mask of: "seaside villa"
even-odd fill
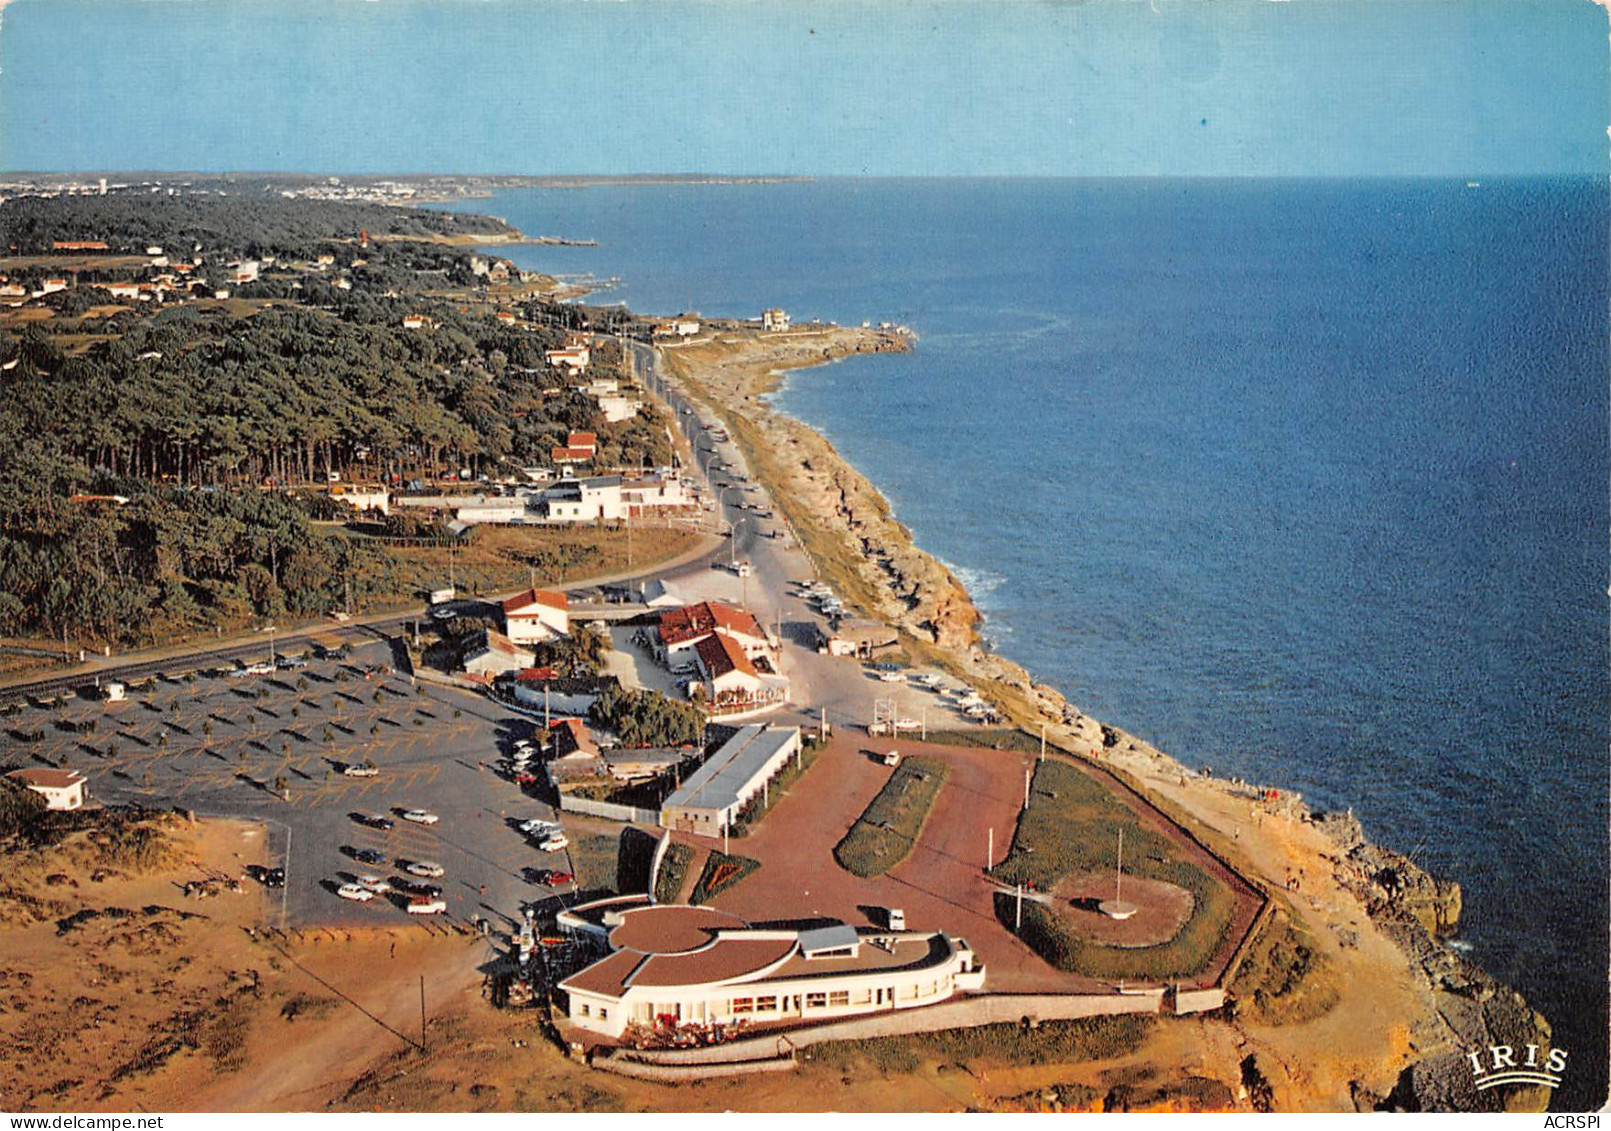
[[[815,921],[807,927],[756,927],[733,915],[707,907],[652,904],[645,895],[605,899],[559,913],[558,926],[608,948],[609,954],[562,981],[570,1023],[609,1038],[631,1037],[629,1030],[715,1029],[738,1025],[824,1020],[936,1004],[961,991],[981,990],[986,972],[964,940],[939,932],[858,929],[837,921]]]

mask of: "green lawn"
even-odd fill
[[[1075,871],[1111,872],[1115,868],[1118,831],[1125,830],[1125,873],[1174,884],[1193,894],[1193,914],[1175,938],[1151,947],[1121,948],[1094,943],[1074,935],[1063,918],[1039,903],[1025,901],[1019,937],[1057,968],[1105,978],[1158,979],[1190,976],[1202,968],[1223,941],[1236,907],[1233,895],[1220,881],[1183,856],[1175,844],[1143,823],[1110,789],[1075,765],[1049,758],[1036,769],[1029,808],[1021,817],[1008,857],[994,872],[1005,886],[1023,882],[1045,892]],[[1015,920],[1014,900],[1009,896],[996,897],[996,915],[1011,929]]]
[[[948,765],[932,758],[912,757],[903,761],[834,850],[835,860],[848,871],[863,878],[884,874],[907,857],[948,775]]]

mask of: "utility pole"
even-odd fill
[[[421,974],[419,979],[420,995],[420,1046],[422,1053],[426,1046],[426,1019],[424,978]]]
[[[826,706],[820,708],[819,731],[819,743],[825,743],[828,730],[828,726],[826,714]]]
[[[1039,761],[1044,762],[1046,751],[1046,724],[1042,721],[1040,729],[1040,744]]]
[[[550,700],[550,685],[545,681],[544,688],[544,707],[545,741],[547,737],[547,733],[551,727]]]
[[[1026,767],[1025,774],[1024,801],[1023,806],[1024,810],[1027,810],[1029,804],[1032,778],[1032,772]]]
[[[724,812],[723,817],[723,855],[730,855],[729,847],[730,818],[728,814]]]
[[[993,844],[993,826],[987,830],[987,856],[985,870],[988,874],[993,871],[993,859],[994,855]]]
[[[1015,917],[1015,931],[1021,931],[1023,895],[1023,885],[1020,881],[1017,887],[1017,893]]]

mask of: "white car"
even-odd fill
[[[377,767],[363,764],[348,764],[342,770],[344,776],[356,778],[365,778],[377,776],[379,771]]]
[[[427,915],[442,914],[447,911],[446,901],[440,898],[424,897],[418,897],[409,901],[406,909],[409,914]]]
[[[402,819],[418,824],[433,825],[439,821],[438,815],[422,809],[411,809],[401,814]]]
[[[553,833],[539,842],[538,848],[546,852],[555,852],[567,848],[569,844],[568,839],[561,833]]]
[[[529,834],[544,832],[557,832],[561,826],[556,822],[538,818],[534,818],[523,822],[519,827],[522,832]]]
[[[390,883],[383,878],[370,874],[356,876],[356,885],[373,894],[383,894],[392,890]]]
[[[879,678],[882,681],[888,683],[905,683],[907,677],[902,673],[897,671],[880,673]]]
[[[432,861],[414,861],[407,866],[406,871],[412,875],[427,878],[438,878],[444,875],[445,871],[441,865]]]
[[[337,890],[338,897],[357,902],[366,902],[374,898],[375,893],[355,883],[344,883]]]
[[[257,662],[248,665],[241,669],[243,675],[261,675],[272,674],[274,669],[268,662]]]

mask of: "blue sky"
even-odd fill
[[[1610,117],[1606,12],[1585,0],[1079,0],[1071,2],[627,0],[11,0],[0,23],[0,169],[261,169],[342,172],[630,173],[697,172],[904,175],[1482,175],[1605,171]]]

